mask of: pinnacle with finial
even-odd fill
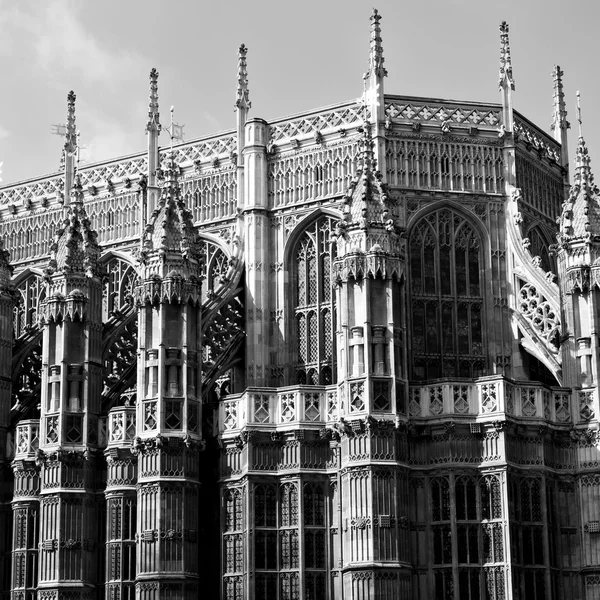
[[[74,154],[77,147],[77,137],[75,117],[75,106],[76,96],[74,91],[69,91],[67,98],[67,115],[65,139],[64,147],[67,154]]]
[[[577,91],[577,117],[579,124],[579,136],[575,160],[574,184],[571,188],[568,200],[563,206],[562,214],[559,220],[559,241],[580,240],[592,240],[596,242],[600,241],[600,191],[595,184],[590,165],[590,158],[586,144],[582,134],[582,125],[580,99],[580,95]]]
[[[552,73],[554,85],[554,102],[553,121],[551,127],[552,130],[558,129],[570,129],[570,124],[566,119],[567,113],[564,99],[564,95],[562,78],[564,74],[559,65],[555,65]]]
[[[499,83],[499,87],[506,85],[510,86],[511,91],[515,89],[515,86],[512,71],[512,66],[509,39],[509,24],[504,20],[499,27],[501,43],[500,54]]]
[[[247,110],[252,107],[249,98],[248,76],[247,67],[247,62],[246,58],[247,54],[247,47],[243,44],[241,44],[238,51],[238,63],[237,86],[237,97],[235,105],[235,109],[243,109]]]
[[[584,189],[588,189],[592,190],[595,188],[593,175],[591,171],[590,162],[590,158],[586,144],[583,136],[582,127],[582,122],[580,98],[580,92],[577,90],[577,118],[579,126],[579,134],[578,143],[576,151],[574,180],[575,186],[579,186]]]
[[[150,81],[148,120],[146,130],[147,132],[152,131],[160,131],[159,113],[158,92],[158,76],[159,74],[155,67],[151,69],[149,77]]]
[[[373,74],[379,78],[387,76],[387,71],[383,65],[384,63],[383,50],[380,25],[381,17],[376,8],[374,8],[370,18],[371,24],[370,44],[369,65],[369,75]]]

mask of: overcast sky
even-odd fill
[[[368,64],[369,18],[373,4],[362,0],[242,0],[105,0],[101,2],[61,0],[0,0],[0,157],[3,185],[56,171],[60,161],[62,139],[50,134],[51,124],[65,122],[66,96],[71,88],[77,93],[77,124],[87,160],[94,161],[143,150],[146,144],[145,133],[149,72],[152,67],[159,69],[159,90],[162,121],[167,124],[170,105],[175,105],[176,121],[185,124],[186,140],[233,128],[238,45],[247,44],[251,114],[268,120],[358,97],[362,92],[362,76]],[[552,106],[552,66],[557,63],[563,68],[571,129],[570,146],[574,149],[577,134],[575,91],[581,89],[584,132],[592,158],[592,167],[600,177],[600,113],[593,108],[600,104],[598,28],[600,12],[598,0],[581,0],[571,3],[561,0],[378,0],[376,5],[381,14],[385,62],[389,75],[384,85],[387,93],[490,102],[498,102],[499,22],[509,21],[515,86],[514,107],[549,132]]]

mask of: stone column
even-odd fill
[[[268,126],[265,120],[254,118],[246,123],[246,141],[244,149],[245,194],[244,214],[245,232],[246,282],[246,351],[247,385],[262,386],[269,384],[270,375],[267,371],[270,360],[270,287],[269,275],[271,232],[268,210],[267,152]]]

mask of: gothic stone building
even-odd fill
[[[379,14],[373,13],[364,98],[270,122],[250,116],[245,46],[240,47],[235,130],[159,149],[158,73],[151,71],[146,153],[87,166],[77,166],[75,95],[69,94],[63,167],[58,174],[0,188],[0,596],[8,600],[141,600],[213,598],[232,600],[485,600],[600,599],[600,476],[598,383],[600,375],[600,206],[583,137],[578,142],[573,185],[569,187],[566,114],[560,67],[554,69],[554,119],[551,136],[513,109],[513,80],[507,24],[501,24],[500,103],[463,102],[386,94]]]

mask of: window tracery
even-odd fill
[[[133,294],[136,278],[136,273],[132,266],[124,260],[117,258],[113,258],[106,264],[106,271],[108,275],[104,285],[103,302],[103,315],[104,321],[108,321],[113,312],[120,310],[126,307],[133,298]]]
[[[334,350],[335,346],[333,326],[335,306],[331,286],[331,267],[333,247],[330,238],[333,222],[332,217],[321,217],[307,229],[298,242],[293,256],[294,282],[294,300],[295,336],[297,348],[296,383],[314,385],[321,384],[325,385],[335,382]]]
[[[412,308],[413,378],[418,380],[442,377],[478,377],[484,372],[482,317],[483,307],[483,287],[481,279],[482,259],[481,241],[474,229],[464,218],[447,209],[441,209],[426,216],[418,222],[412,231],[410,241],[411,298]]]
[[[254,485],[255,569],[255,597],[260,599],[299,600],[301,578],[304,579],[305,598],[320,600],[326,598],[327,552],[325,485],[320,482],[305,482],[287,481],[278,486],[262,483]],[[234,520],[233,500],[226,499],[227,512],[233,516],[226,518],[226,531],[230,530]]]
[[[498,563],[503,563],[505,555],[503,544],[504,539],[501,486],[498,476],[491,474],[479,479],[476,475],[465,474],[460,476],[438,476],[430,479],[430,508],[434,579],[434,598],[438,600],[453,599],[456,587],[461,599],[478,600],[485,597],[494,600],[504,600],[504,581],[496,571]]]
[[[38,315],[40,307],[46,296],[45,285],[43,279],[35,274],[31,274],[17,286],[17,298],[13,311],[13,322],[15,338],[16,340],[30,329],[37,326]]]

